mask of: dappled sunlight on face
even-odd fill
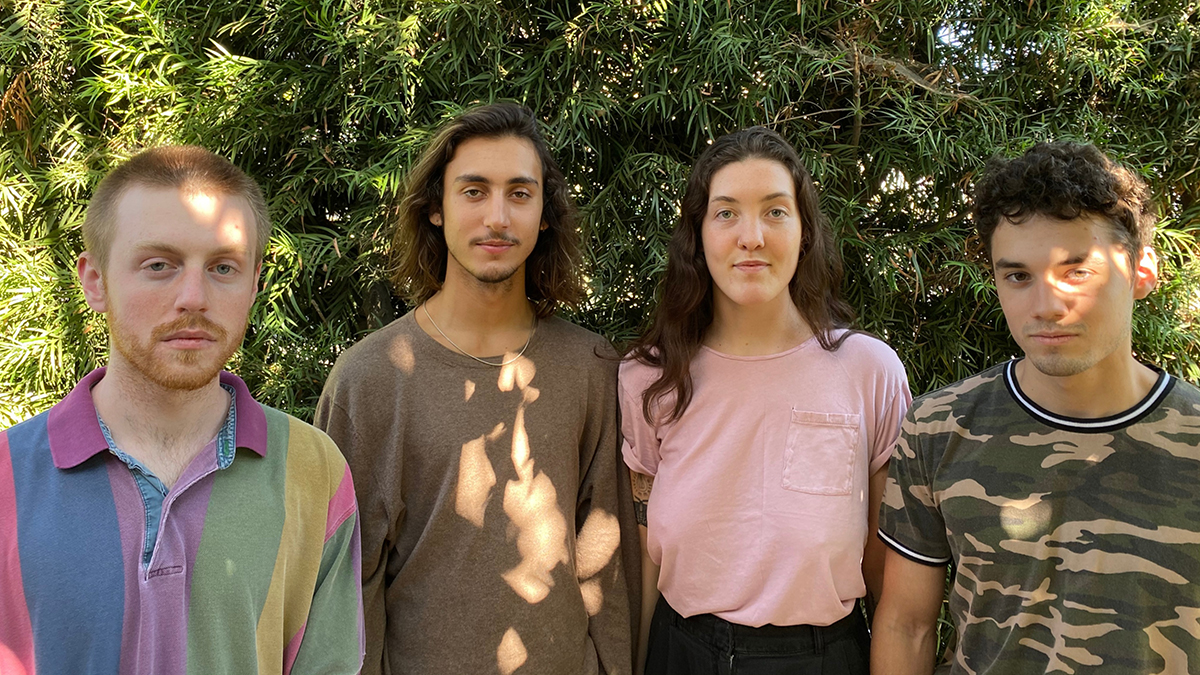
[[[497,664],[501,675],[511,675],[528,660],[528,654],[523,642],[515,628],[511,627],[504,634],[497,651]]]

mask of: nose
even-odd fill
[[[742,220],[738,232],[738,246],[743,250],[750,251],[762,248],[764,244],[763,225],[758,217],[752,216]]]
[[[179,276],[175,305],[176,309],[182,312],[198,312],[207,310],[209,289],[208,280],[203,269],[193,268],[185,268]]]
[[[1036,281],[1032,290],[1034,294],[1034,300],[1033,313],[1036,318],[1043,321],[1058,321],[1068,313],[1068,291],[1060,284],[1059,280],[1049,275]]]
[[[486,207],[486,211],[484,215],[484,225],[493,231],[503,231],[509,228],[510,218],[509,205],[505,197],[502,193],[498,192],[489,197]]]

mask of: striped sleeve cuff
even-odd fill
[[[930,566],[943,566],[951,562],[951,556],[932,556],[917,552],[905,546],[892,537],[885,533],[882,529],[878,529],[877,533],[880,539],[888,546],[904,557],[918,563]]]

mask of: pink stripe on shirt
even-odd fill
[[[325,541],[329,540],[340,526],[356,512],[356,502],[352,479],[348,464],[337,489],[331,498],[328,507],[327,522],[325,530]]]
[[[9,570],[0,581],[0,640],[0,673],[34,673],[34,653],[32,628],[22,580],[18,541],[16,498],[11,459],[7,433],[0,431],[0,570]]]

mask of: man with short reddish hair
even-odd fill
[[[76,264],[88,305],[107,316],[111,348],[107,367],[92,371],[55,407],[0,434],[0,673],[355,673],[363,654],[357,509],[349,467],[328,437],[307,424],[255,401],[241,379],[221,369],[240,345],[254,298],[270,224],[260,188],[233,164],[201,148],[184,146],[145,150],[109,174],[98,186],[83,227],[86,249]]]

